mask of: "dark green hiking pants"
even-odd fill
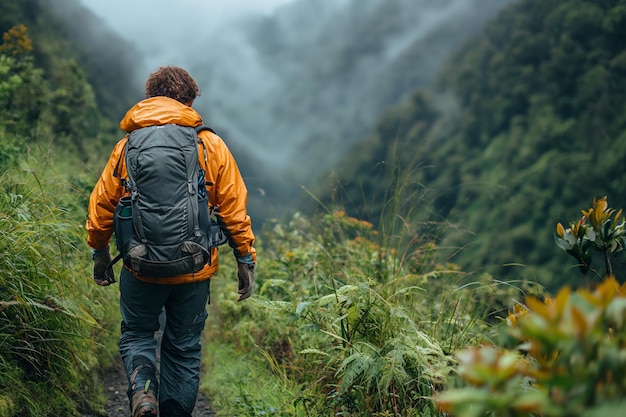
[[[159,381],[152,381],[151,387],[158,387],[159,403],[167,408],[180,408],[180,416],[191,416],[197,397],[199,386],[201,350],[201,336],[207,316],[206,307],[210,292],[210,281],[178,285],[161,285],[148,283],[137,280],[130,272],[123,268],[120,278],[121,335],[119,346],[122,359],[129,379],[135,368],[141,367],[141,371],[135,380],[135,390],[129,384],[129,399],[134,391],[144,388],[146,379],[154,377],[157,367],[157,340],[154,335],[160,328],[159,318],[164,308],[165,314],[165,322],[160,351],[160,362]]]

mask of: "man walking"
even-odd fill
[[[93,278],[98,285],[106,286],[114,282],[109,243],[115,230],[114,219],[115,210],[122,198],[132,199],[132,210],[139,211],[142,190],[136,188],[134,176],[143,175],[145,184],[162,184],[161,195],[155,197],[159,203],[141,207],[145,215],[133,217],[134,238],[138,245],[125,257],[120,279],[121,336],[119,347],[129,381],[128,393],[132,417],[190,417],[195,405],[200,380],[201,335],[207,315],[206,307],[210,292],[210,279],[218,269],[218,249],[205,244],[206,238],[192,217],[199,207],[193,201],[181,209],[168,205],[168,184],[172,182],[166,165],[151,157],[127,159],[130,153],[129,138],[153,128],[158,134],[172,127],[174,135],[180,127],[196,128],[203,125],[202,117],[191,107],[200,92],[196,81],[182,68],[169,66],[160,68],[150,75],[145,85],[146,98],[131,108],[120,122],[120,128],[128,134],[117,143],[91,195],[86,226],[94,263]],[[238,300],[242,301],[250,296],[253,290],[256,255],[250,217],[247,213],[247,190],[234,158],[221,138],[209,129],[197,129],[197,171],[203,176],[193,185],[191,181],[182,188],[191,194],[208,195],[208,209],[216,212],[218,222],[223,228],[238,265]],[[151,253],[149,234],[156,235],[163,234],[172,229],[171,223],[179,220],[184,221],[182,229],[189,230],[196,243],[184,242],[179,246],[188,256],[178,263],[145,260]],[[159,328],[159,316],[164,308],[166,320],[161,347],[159,381],[156,374],[156,342],[153,335]],[[187,263],[187,258],[192,260],[192,269],[179,269],[184,273],[170,274]],[[149,219],[155,217],[163,220],[149,231]],[[164,158],[175,158],[179,151],[163,151]],[[167,253],[171,246],[163,246],[151,252]],[[200,213],[207,199],[200,199]],[[152,139],[147,135],[144,142]]]

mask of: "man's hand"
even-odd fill
[[[238,277],[238,292],[239,296],[237,301],[241,301],[246,299],[250,297],[252,293],[254,285],[254,272],[255,264],[251,264],[241,263],[238,262],[238,269],[237,273]]]
[[[107,286],[115,282],[114,273],[112,266],[109,266],[111,262],[111,257],[108,248],[102,250],[94,251],[93,256],[94,265],[93,274],[93,278],[96,283],[100,286]]]

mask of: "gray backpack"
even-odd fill
[[[197,128],[170,124],[143,128],[130,132],[124,152],[128,178],[120,181],[131,194],[121,199],[114,214],[115,237],[117,248],[125,265],[142,276],[159,278],[198,272],[211,260],[211,247],[224,242],[214,242],[215,236],[211,232],[211,221],[208,206],[208,195],[204,180],[204,173],[200,168],[198,160],[198,131],[209,128],[202,126]]]

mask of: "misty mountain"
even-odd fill
[[[250,17],[232,23],[214,22],[206,25],[206,37],[193,34],[184,47],[194,51],[189,69],[199,80],[204,92],[197,104],[207,123],[216,128],[233,150],[251,191],[249,208],[258,228],[268,218],[302,207],[300,184],[307,186],[324,204],[342,203],[349,214],[375,222],[381,219],[386,199],[403,180],[418,188],[402,200],[403,208],[420,212],[426,226],[442,247],[452,248],[454,259],[465,271],[495,271],[499,277],[513,276],[511,265],[528,265],[522,273],[543,281],[561,284],[572,272],[563,270],[564,255],[555,246],[552,239],[556,222],[566,223],[589,206],[594,197],[608,196],[611,207],[625,207],[626,118],[623,113],[626,88],[625,14],[622,0],[521,0],[517,1],[451,0],[434,2],[413,0],[320,0],[316,2],[301,0],[282,8],[270,16]],[[120,134],[117,124],[122,112],[140,98],[141,85],[134,74],[143,65],[141,55],[80,5],[79,0],[0,0],[0,30],[4,31],[24,23],[33,42],[34,63],[15,68],[23,82],[4,98],[4,140],[0,160],[16,161],[11,149],[27,149],[42,128],[54,138],[55,152],[83,154],[81,159],[97,174]],[[16,147],[12,137],[29,138]]]
[[[375,223],[383,216],[385,202],[398,184],[408,184],[419,198],[403,201],[403,208],[419,211],[425,224],[435,225],[436,240],[465,271],[490,272],[501,278],[525,278],[556,286],[583,280],[573,260],[555,246],[553,237],[558,221],[566,225],[580,218],[580,211],[591,207],[593,199],[607,196],[610,206],[618,209],[626,206],[624,162],[626,158],[626,119],[624,111],[626,95],[626,14],[621,0],[524,0],[510,5],[486,26],[482,34],[456,51],[442,69],[435,88],[427,93],[417,93],[408,101],[390,110],[380,121],[370,136],[352,149],[338,167],[337,195],[323,195],[324,202],[340,200],[353,216],[368,212]],[[595,268],[602,270],[601,261]]]
[[[249,208],[260,226],[265,219],[294,209],[303,195],[301,185],[309,187],[338,163],[349,148],[369,135],[387,109],[410,98],[416,88],[429,88],[446,58],[458,47],[477,33],[509,0],[299,0],[295,0],[268,16],[249,16],[233,22],[223,22],[207,17],[185,37],[180,49],[190,71],[198,80],[203,93],[194,106],[205,116],[205,121],[223,136],[235,155],[251,191]],[[6,9],[7,28],[16,21],[10,13],[14,9],[32,18],[31,31],[47,51],[37,51],[43,66],[50,69],[50,75],[63,70],[53,68],[64,56],[72,56],[92,86],[100,110],[115,126],[125,110],[141,97],[143,83],[136,74],[145,68],[145,58],[135,45],[113,33],[77,0],[29,1],[1,1]],[[54,12],[45,25],[35,23],[38,15],[49,13]],[[118,133],[111,138],[112,143],[120,137]]]
[[[224,26],[214,25],[215,30],[203,38],[198,38],[194,47],[197,63],[191,69],[198,77],[204,92],[197,104],[224,135],[239,160],[252,188],[262,190],[262,194],[250,196],[253,206],[270,203],[282,206],[293,200],[301,185],[308,186],[339,162],[351,145],[367,136],[387,109],[408,99],[417,88],[429,88],[447,56],[479,31],[509,0],[318,0],[300,0],[282,7],[270,16],[249,17]],[[257,204],[257,198],[265,202]]]

